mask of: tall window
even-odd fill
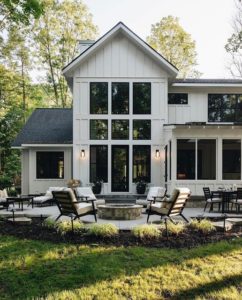
[[[129,120],[112,120],[112,139],[116,139],[125,140],[129,139]]]
[[[143,180],[146,182],[150,182],[150,178],[151,164],[150,146],[140,145],[136,146],[133,146],[133,182],[135,182],[139,180]]]
[[[151,83],[133,83],[133,114],[151,114]]]
[[[188,104],[188,94],[182,93],[169,93],[168,96],[168,104],[180,105],[180,104],[184,105],[182,104]]]
[[[136,140],[150,140],[151,138],[151,120],[133,120],[133,139]]]
[[[129,83],[112,83],[112,114],[129,114]]]
[[[240,94],[209,94],[208,97],[208,121],[211,122],[242,122],[242,95]]]
[[[108,120],[103,120],[99,119],[101,120],[90,120],[90,139],[93,140],[93,139],[102,140],[108,139]]]
[[[184,179],[195,179],[195,140],[191,139],[178,139],[177,142],[177,179],[183,180]]]
[[[202,139],[197,141],[197,157],[198,161],[197,166],[197,179],[208,179],[212,180],[216,179],[216,140],[210,139]]]
[[[90,114],[107,114],[108,112],[108,83],[106,82],[91,82],[90,85]]]
[[[223,179],[228,180],[240,180],[241,178],[241,141],[239,140],[223,140]]]
[[[64,152],[46,152],[42,151],[44,152],[36,152],[36,178],[39,179],[63,179],[64,177]]]
[[[102,180],[105,182],[109,181],[108,180],[108,146],[104,145],[91,145],[90,148],[90,182],[94,182],[98,180]]]

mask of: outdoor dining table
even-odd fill
[[[222,199],[222,213],[231,212],[230,210],[229,212],[229,206],[230,200],[236,198],[237,194],[237,191],[229,190],[216,190],[211,192],[212,196],[212,199],[216,194],[216,196],[219,195]]]
[[[32,209],[33,207],[33,196],[23,195],[19,195],[21,196],[11,197],[7,197],[7,209],[8,211],[9,204],[18,202],[19,206],[19,210],[20,208],[22,212],[23,210],[23,204],[24,202],[28,202],[28,205],[32,204]]]

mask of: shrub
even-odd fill
[[[168,234],[173,234],[178,235],[183,232],[184,232],[185,228],[186,230],[186,225],[184,223],[180,222],[179,222],[175,224],[173,222],[169,221],[167,221],[167,226]],[[165,225],[163,225],[164,227],[165,229]]]
[[[156,225],[152,225],[145,224],[137,226],[132,229],[132,232],[134,236],[142,239],[145,238],[158,238],[161,234],[161,232]]]
[[[117,235],[119,231],[118,227],[116,225],[109,223],[105,224],[92,224],[88,229],[88,234],[103,237],[111,237]]]
[[[206,219],[203,219],[200,221],[196,219],[194,219],[190,222],[189,226],[194,229],[200,231],[205,234],[215,230],[215,226],[212,223],[212,222]]]
[[[66,220],[56,223],[56,227],[58,232],[62,235],[66,235],[65,234],[72,231],[72,224],[71,220]],[[76,234],[77,233],[84,229],[84,224],[81,222],[77,220],[74,220],[73,223],[73,230]]]
[[[44,226],[48,228],[56,228],[56,221],[55,220],[50,218],[46,218],[43,223],[43,227]]]

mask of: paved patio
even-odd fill
[[[35,207],[33,208],[24,204],[24,211],[16,211],[15,214],[16,217],[41,217],[39,216],[55,218],[59,215],[59,213],[57,206],[39,207]],[[97,222],[101,224],[106,223],[111,223],[115,224],[118,228],[123,230],[127,230],[131,229],[137,225],[144,224],[146,223],[147,215],[144,209],[142,214],[140,218],[135,220],[130,220],[126,221],[120,220],[107,220],[98,218]],[[185,208],[184,213],[185,217],[189,219],[192,217],[197,217],[202,214],[205,217],[220,217],[221,213],[212,212],[212,213],[207,212],[205,213],[203,212],[203,208]],[[80,218],[83,222],[88,223],[94,223],[94,216],[88,215]],[[12,217],[11,207],[10,205],[9,211],[5,210],[0,210],[0,216],[8,217]],[[150,223],[160,220],[160,217],[157,215],[150,215]],[[236,216],[242,219],[242,215],[231,214],[227,214],[229,216],[227,217]],[[62,217],[62,219],[69,219],[66,217]]]

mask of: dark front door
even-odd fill
[[[112,147],[112,192],[128,192],[129,190],[129,146],[117,145],[113,146]]]

